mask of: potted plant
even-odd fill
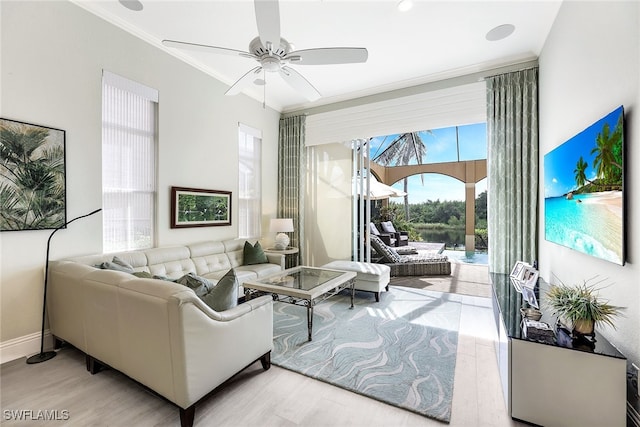
[[[559,317],[560,322],[565,324],[574,334],[587,335],[594,335],[594,324],[607,324],[611,326],[615,329],[614,318],[621,313],[622,307],[615,306],[598,297],[598,290],[593,286],[588,285],[586,281],[581,285],[575,286],[568,286],[563,284],[555,285],[551,285],[546,297],[545,304],[551,309],[553,313]]]

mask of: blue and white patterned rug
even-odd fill
[[[450,421],[461,305],[458,295],[392,286],[389,292],[382,292],[380,302],[376,303],[371,293],[356,293],[355,308],[350,311],[349,294],[342,293],[315,306],[313,324],[313,341],[307,342],[306,308],[278,302],[274,303],[274,348],[271,362],[276,365],[423,415],[446,422]]]

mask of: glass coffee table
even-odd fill
[[[308,341],[312,341],[313,309],[314,305],[321,302],[345,289],[350,289],[351,299],[351,309],[353,307],[356,273],[329,269],[303,266],[298,266],[269,276],[251,281],[244,282],[245,298],[249,300],[257,295],[271,294],[275,300],[283,302],[307,307]]]

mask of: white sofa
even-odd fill
[[[229,378],[259,359],[264,369],[269,369],[273,341],[272,300],[270,295],[254,299],[222,312],[216,312],[204,303],[191,288],[167,280],[140,278],[125,272],[95,268],[100,262],[112,260],[115,255],[132,265],[135,270],[175,278],[191,272],[215,281],[233,267],[241,281],[264,276],[284,269],[284,255],[268,254],[270,263],[242,266],[243,240],[236,239],[222,242],[206,242],[185,246],[170,247],[103,255],[96,255],[51,262],[49,269],[47,304],[50,329],[58,344],[68,342],[86,354],[87,369],[95,374],[104,365],[110,366],[149,388],[178,406],[182,426],[193,425],[196,403]]]

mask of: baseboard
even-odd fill
[[[40,352],[40,340],[41,334],[37,332],[0,343],[0,364],[2,364],[17,359],[30,356]],[[53,348],[53,338],[49,330],[45,330],[44,339],[44,348],[49,349]]]

